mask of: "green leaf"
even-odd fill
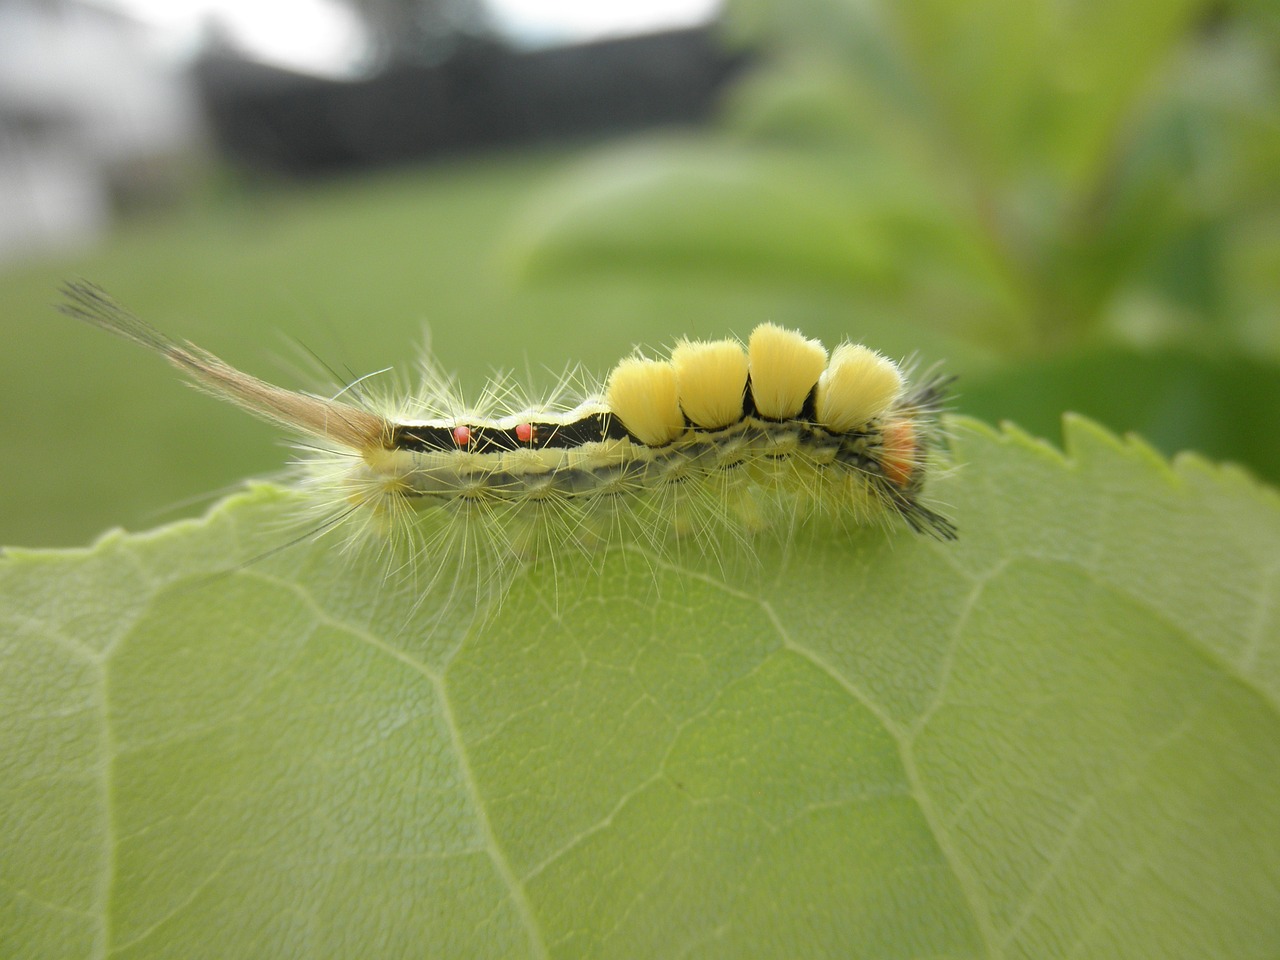
[[[674,285],[710,278],[737,289],[827,290],[844,298],[848,312],[880,303],[908,321],[922,317],[951,336],[962,334],[1005,349],[1023,333],[1013,312],[1017,306],[1001,267],[947,191],[898,158],[878,155],[844,157],[828,151],[736,143],[664,140],[634,143],[615,148],[579,165],[530,207],[510,244],[511,255],[527,278],[565,278],[580,284],[599,274],[660,278]]]
[[[763,543],[753,567],[661,561],[633,548],[519,577],[495,621],[472,627],[467,606],[384,578],[381,565],[321,539],[267,555],[297,498],[263,487],[224,503],[208,517],[137,537],[112,533],[86,552],[14,553],[0,567],[0,831],[0,955],[19,957],[433,956],[1274,957],[1280,931],[1280,498],[1239,472],[1185,457],[1168,466],[1148,449],[1071,420],[1066,457],[1021,435],[954,421],[956,471],[933,486],[961,526],[961,540],[947,545],[898,532],[803,529],[786,550]]]
[[[759,64],[730,88],[721,117],[730,139],[695,152],[685,145],[624,151],[576,173],[570,188],[547,192],[522,252],[531,274],[562,274],[590,284],[604,268],[685,281],[699,272],[732,280],[833,288],[856,308],[875,298],[914,327],[940,329],[1007,356],[1045,355],[1116,336],[1131,303],[1154,303],[1146,324],[1173,340],[1187,323],[1212,324],[1237,342],[1273,351],[1276,130],[1274,56],[1244,16],[1224,15],[1211,31],[1197,28],[1206,6],[1196,0],[1120,0],[1114,4],[935,0],[910,5],[809,0],[786,4],[739,0],[728,8],[730,31],[764,50]]]
[[[560,189],[549,191],[527,217],[523,233],[513,241],[514,253],[529,273],[541,274],[595,267],[673,274],[709,269],[738,281],[763,275],[846,286],[882,288],[899,274],[872,225],[883,203],[875,196],[864,196],[850,188],[839,170],[795,154],[674,141],[663,141],[609,151],[566,176]]]
[[[1280,422],[1280,363],[1238,354],[1207,356],[1176,346],[1143,351],[1106,347],[1009,367],[964,379],[958,406],[966,413],[991,422],[1009,419],[1037,435],[1056,435],[1062,412],[1071,410],[1097,420],[1116,432],[1136,432],[1162,451],[1193,450],[1217,460],[1229,460],[1245,465],[1269,483],[1280,483],[1280,445],[1276,441],[1276,424]]]

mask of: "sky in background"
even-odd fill
[[[345,4],[334,0],[160,0],[98,0],[156,27],[161,44],[170,52],[179,55],[196,49],[208,24],[216,23],[221,34],[250,56],[291,69],[339,76],[355,72],[368,63],[371,48],[361,23]],[[515,46],[534,48],[691,26],[710,20],[717,13],[721,0],[483,0],[496,26]]]

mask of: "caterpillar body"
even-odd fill
[[[948,541],[957,535],[953,523],[920,501],[938,437],[936,420],[950,378],[934,375],[913,388],[898,364],[862,345],[843,342],[829,354],[820,343],[770,323],[756,327],[747,341],[679,342],[666,360],[630,356],[616,366],[601,387],[569,400],[527,405],[501,399],[513,395],[507,386],[490,386],[490,410],[480,412],[462,403],[452,383],[428,365],[423,390],[412,399],[375,399],[360,380],[329,398],[277,387],[238,370],[199,347],[171,339],[127,311],[95,285],[75,282],[64,287],[63,312],[156,351],[200,388],[293,432],[308,453],[298,464],[301,487],[314,492],[320,530],[351,520],[354,531],[379,531],[384,542],[409,542],[411,554],[442,576],[456,578],[449,565],[487,565],[484,581],[509,560],[525,560],[570,541],[582,547],[634,537],[658,547],[673,532],[708,549],[723,549],[723,533],[740,540],[765,527],[789,526],[814,513],[857,524],[898,518],[915,531]]]

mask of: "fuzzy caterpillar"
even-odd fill
[[[489,388],[497,410],[475,414],[458,400],[450,382],[428,365],[423,394],[413,400],[378,404],[356,382],[333,399],[287,390],[243,373],[199,347],[169,339],[89,283],[70,283],[61,311],[160,353],[200,388],[292,432],[310,453],[298,463],[302,486],[315,493],[319,530],[349,522],[355,532],[376,531],[385,545],[408,544],[413,565],[429,567],[431,581],[459,577],[458,567],[474,566],[477,585],[489,583],[512,562],[538,557],[568,540],[582,547],[634,538],[660,549],[669,529],[709,551],[720,548],[723,533],[739,539],[767,526],[790,525],[816,512],[839,522],[873,522],[898,517],[917,532],[954,540],[955,525],[920,502],[937,434],[936,419],[950,378],[934,377],[912,388],[898,364],[864,346],[843,342],[829,355],[820,343],[772,324],[757,326],[745,346],[736,340],[680,341],[665,361],[634,355],[617,364],[603,385],[574,403],[517,404],[499,386]]]

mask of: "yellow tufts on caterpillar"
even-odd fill
[[[901,396],[904,385],[902,373],[893,361],[860,344],[844,343],[837,347],[827,368],[818,379],[815,396],[815,411],[818,422],[834,433],[847,433],[888,412]]]
[[[801,334],[767,322],[757,327],[749,338],[748,350],[751,380],[751,392],[756,412],[762,417],[772,420],[784,420],[799,416],[810,393],[827,364],[827,352],[820,342],[806,338]]]
[[[632,356],[615,366],[603,389],[589,390],[575,403],[517,404],[509,383],[490,384],[481,410],[466,405],[429,362],[420,395],[378,403],[358,380],[339,391],[340,400],[287,390],[243,373],[194,345],[175,342],[125,311],[95,286],[71,283],[64,312],[160,353],[198,386],[304,438],[296,470],[315,507],[315,530],[346,523],[353,536],[375,528],[412,543],[414,556],[432,558],[446,577],[460,564],[485,564],[491,569],[564,544],[635,537],[648,548],[662,544],[668,533],[697,537],[706,554],[721,549],[720,534],[739,545],[761,528],[792,529],[799,513],[859,523],[899,518],[913,529],[946,541],[957,536],[953,523],[921,502],[939,434],[936,421],[949,379],[936,376],[912,387],[896,363],[861,345],[840,344],[829,358],[821,343],[769,323],[755,328],[745,349],[735,340],[677,343],[668,362]]]
[[[704,429],[721,429],[742,420],[748,373],[748,358],[740,343],[734,340],[703,342],[683,340],[672,350],[671,363],[675,372],[680,405],[685,415],[694,426]]]
[[[653,447],[665,446],[685,431],[685,426],[678,399],[675,371],[671,363],[633,357],[621,361],[610,374],[605,396],[606,403],[610,410],[642,444]]]

